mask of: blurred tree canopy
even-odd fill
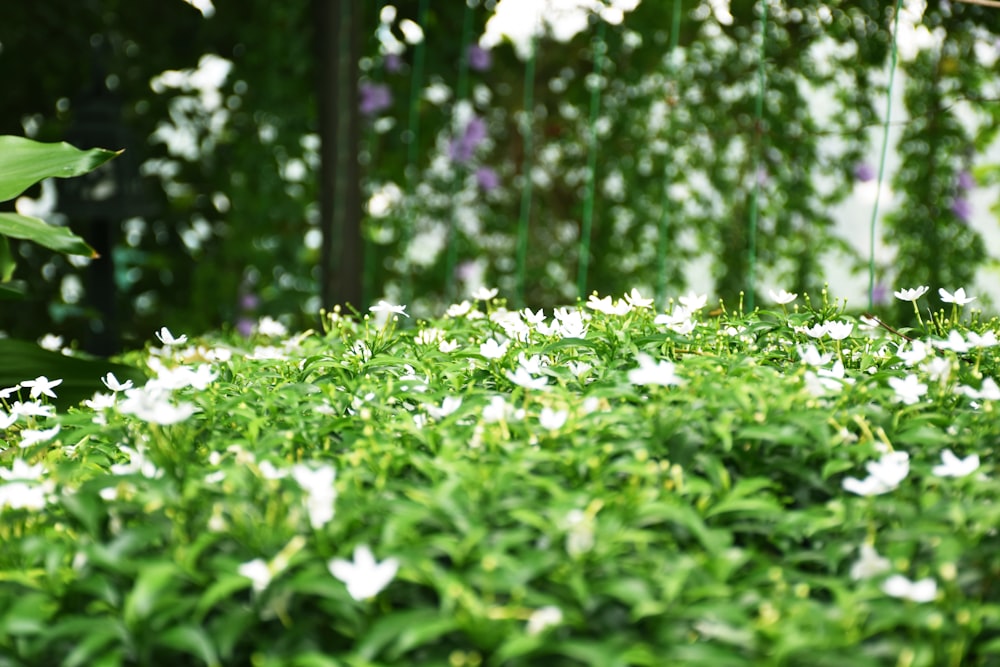
[[[837,237],[832,211],[878,161],[895,4],[877,0],[770,2],[764,42],[766,89],[757,115],[760,2],[682,2],[676,51],[670,52],[675,0],[646,1],[607,28],[604,67],[594,75],[595,23],[564,42],[545,34],[537,40],[532,107],[526,116],[534,141],[527,161],[522,127],[526,61],[506,42],[489,51],[475,47],[498,3],[401,0],[386,14],[384,2],[360,2],[360,159],[364,197],[362,299],[405,297],[419,314],[485,282],[511,294],[516,285],[515,241],[527,164],[532,185],[524,301],[537,308],[574,299],[590,131],[598,136],[588,289],[619,293],[635,286],[654,292],[660,265],[671,288],[683,288],[685,266],[708,252],[717,295],[734,300],[746,287],[750,263],[791,291],[815,291],[824,283],[820,264],[831,256],[862,269],[867,263],[863,242]],[[282,315],[310,326],[319,308],[319,56],[326,34],[318,30],[314,3],[216,0],[209,18],[180,0],[147,4],[114,0],[51,0],[41,3],[8,3],[0,13],[0,70],[7,85],[0,103],[0,131],[53,142],[70,134],[82,97],[97,84],[120,105],[126,147],[142,185],[142,213],[122,220],[113,252],[120,324],[127,345],[141,344],[160,325],[191,332],[231,326],[247,329],[260,314]],[[994,140],[1000,121],[997,63],[1000,11],[962,2],[904,2],[901,24],[914,48],[900,52],[899,67],[905,74],[905,124],[897,147],[903,167],[889,176],[899,206],[879,224],[880,237],[895,250],[876,256],[880,286],[967,286],[988,256],[981,237],[968,223],[968,189],[976,186],[977,158]],[[15,247],[30,298],[0,310],[0,330],[32,338],[51,331],[81,340],[99,316],[80,295],[83,266],[24,244]],[[753,195],[760,210],[752,261],[747,223]],[[600,90],[600,111],[593,126],[588,111],[592,85]],[[913,313],[903,304],[893,315],[904,323]],[[408,33],[407,20],[419,25],[424,41]]]

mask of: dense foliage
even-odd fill
[[[950,307],[914,329],[896,330],[845,315],[842,304],[781,293],[767,310],[718,309],[693,293],[659,314],[638,291],[553,311],[511,310],[485,290],[433,320],[403,328],[407,308],[380,302],[365,318],[330,312],[322,329],[292,336],[273,319],[260,320],[251,338],[191,339],[160,331],[161,345],[135,354],[155,377],[140,388],[108,375],[106,392],[73,409],[52,410],[59,378],[30,378],[2,390],[0,479],[0,665],[664,665],[988,665],[997,661],[997,492],[992,447],[1000,437],[997,321],[964,316],[974,295],[943,292]],[[908,308],[925,299],[926,287],[897,293]]]
[[[867,239],[839,239],[832,226],[831,209],[878,166],[896,4],[879,1],[770,3],[763,41],[765,96],[757,118],[761,2],[682,2],[675,49],[671,51],[675,2],[645,2],[600,33],[597,22],[564,42],[542,34],[537,43],[532,107],[523,115],[526,60],[505,42],[488,51],[473,50],[497,5],[493,2],[435,3],[407,0],[385,15],[383,3],[363,3],[362,111],[369,120],[362,155],[370,213],[365,221],[367,300],[408,294],[415,312],[430,312],[484,281],[517,294],[517,233],[528,167],[533,188],[528,217],[526,303],[551,306],[575,298],[591,131],[598,139],[587,289],[681,287],[689,260],[708,254],[716,293],[730,299],[747,288],[750,211],[756,187],[760,216],[754,243],[758,282],[807,290],[821,286],[823,261],[866,263]],[[95,86],[116,97],[131,139],[127,152],[145,182],[142,205],[121,224],[116,256],[122,318],[136,345],[161,323],[202,331],[227,324],[244,328],[265,312],[302,323],[313,320],[317,304],[317,148],[312,14],[309,3],[218,0],[211,18],[178,1],[158,4],[154,15],[132,2],[12,3],[0,24],[0,66],[11,85],[0,105],[0,128],[49,140],[60,138],[77,119],[81,93]],[[967,285],[987,257],[980,234],[968,225],[972,189],[986,184],[980,153],[994,140],[998,119],[995,45],[1000,11],[971,4],[906,2],[900,19],[898,72],[905,77],[905,107],[895,109],[892,140],[903,168],[886,176],[900,204],[877,229],[877,297],[899,278],[946,286]],[[36,301],[1,315],[0,328],[33,336],[55,329],[77,339],[95,316],[80,299],[80,266],[22,244],[17,250]],[[409,39],[401,28],[406,20],[419,24],[425,40]],[[600,91],[596,121],[591,125],[591,90]],[[54,36],[39,53],[34,34]],[[526,156],[525,128],[533,138]]]

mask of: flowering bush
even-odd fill
[[[941,310],[918,329],[901,329],[787,292],[774,293],[776,307],[747,313],[712,306],[692,293],[658,313],[639,290],[550,311],[511,310],[488,289],[437,318],[410,323],[405,306],[382,302],[363,318],[328,312],[322,331],[296,334],[261,325],[250,337],[189,339],[161,329],[161,345],[132,355],[152,378],[142,386],[105,375],[106,391],[69,410],[52,409],[59,378],[30,378],[0,392],[0,531],[0,653],[5,664],[422,665],[884,664],[886,654],[909,664],[989,664],[995,657],[997,491],[991,445],[1000,436],[997,320]],[[898,291],[899,300],[919,300],[926,288]]]

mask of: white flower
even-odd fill
[[[113,464],[110,468],[110,472],[115,475],[123,476],[135,474],[139,474],[148,479],[153,479],[163,476],[163,471],[156,466],[154,462],[145,457],[145,449],[140,445],[135,449],[123,445],[119,449],[130,457],[128,463]]]
[[[558,430],[566,423],[569,414],[567,410],[554,410],[548,407],[543,407],[539,415],[539,422],[542,427],[551,430]]]
[[[119,406],[119,411],[124,414],[131,414],[146,422],[167,425],[175,424],[186,420],[196,412],[196,407],[190,403],[182,403],[175,405],[170,402],[170,393],[166,388],[148,385],[141,389],[130,389],[125,392],[126,397]]]
[[[313,529],[318,530],[327,524],[333,517],[335,512],[334,505],[336,499],[335,478],[335,470],[332,466],[326,465],[314,470],[303,464],[297,464],[292,467],[291,472],[293,478],[307,494],[307,509]]]
[[[631,310],[631,306],[621,299],[614,303],[612,301],[612,297],[608,296],[603,298],[598,298],[596,294],[591,294],[586,305],[590,309],[598,311],[608,315],[623,315],[627,313]]]
[[[34,399],[39,397],[40,395],[44,395],[55,398],[56,394],[52,392],[52,388],[62,383],[63,379],[51,380],[44,376],[40,376],[32,380],[22,381],[20,384],[22,388],[30,388],[30,398]]]
[[[653,302],[652,298],[647,299],[643,297],[637,289],[633,288],[630,292],[624,295],[624,299],[629,306],[633,308],[648,308],[652,307]]]
[[[496,288],[489,289],[483,286],[475,290],[470,296],[473,300],[489,301],[496,297],[498,293],[498,289]]]
[[[288,335],[288,331],[284,324],[268,316],[263,316],[256,325],[257,332],[262,335],[268,337],[273,337],[282,338]]]
[[[52,334],[45,334],[38,342],[40,347],[49,351],[58,352],[61,350],[63,343],[63,338],[60,336]]]
[[[818,323],[811,327],[795,327],[795,330],[799,332],[804,333],[813,338],[822,338],[827,332],[828,323]]]
[[[929,351],[927,344],[920,340],[912,340],[914,341],[900,343],[896,352],[896,356],[900,358],[908,366],[912,366],[922,361],[927,355]]]
[[[107,375],[101,378],[102,383],[110,390],[114,392],[124,391],[133,388],[133,383],[130,379],[123,383],[119,382],[113,373],[109,372]]]
[[[441,419],[453,413],[458,410],[462,403],[462,397],[457,397],[449,396],[444,398],[440,407],[433,405],[427,405],[426,409],[429,415],[436,419]]]
[[[167,346],[179,345],[185,343],[187,340],[187,335],[182,335],[175,338],[167,327],[163,327],[155,333],[156,337],[161,341],[161,343]]]
[[[451,305],[446,311],[446,316],[453,318],[462,317],[470,312],[472,304],[468,300],[464,300],[460,303]]]
[[[15,481],[0,485],[0,510],[7,506],[13,509],[41,510],[45,508],[49,494],[54,490],[54,483],[48,481],[41,484],[33,484],[21,481]]]
[[[388,314],[391,313],[401,315],[405,317],[410,317],[405,311],[406,307],[405,305],[394,305],[389,303],[384,300],[380,300],[377,304],[369,308],[370,312],[378,314],[384,313]]]
[[[842,340],[851,335],[854,325],[850,322],[831,322],[826,323],[826,334],[834,340]]]
[[[769,296],[776,304],[785,305],[795,300],[797,297],[797,293],[790,293],[783,289],[776,292],[769,289]]]
[[[932,578],[927,578],[914,582],[901,575],[893,575],[883,583],[882,590],[887,594],[893,597],[907,599],[919,603],[929,602],[935,599],[937,592],[936,581]]]
[[[995,332],[991,330],[981,335],[975,332],[969,331],[967,335],[968,344],[972,347],[981,348],[991,347],[1000,344],[1000,340],[998,340]]]
[[[685,380],[675,375],[675,368],[674,363],[664,360],[655,363],[651,356],[640,352],[637,358],[640,367],[629,371],[628,378],[630,383],[636,385],[656,385],[667,386],[684,384]]]
[[[394,558],[387,558],[381,563],[376,562],[373,554],[367,545],[359,545],[354,549],[353,562],[341,559],[334,559],[328,562],[328,568],[332,575],[346,585],[349,595],[354,599],[359,601],[373,597],[386,587],[395,576],[400,563]]]
[[[940,349],[946,349],[961,354],[969,351],[969,345],[957,330],[950,330],[947,341],[932,341],[932,345]]]
[[[248,562],[241,564],[237,569],[238,574],[251,580],[254,592],[260,593],[266,589],[272,580],[272,574],[267,562],[259,557]]]
[[[566,515],[565,522],[567,526],[566,548],[568,555],[572,558],[576,558],[592,549],[595,543],[594,530],[594,518],[579,509],[573,509]]]
[[[57,424],[56,426],[43,430],[35,430],[25,429],[20,432],[21,439],[18,447],[26,448],[38,443],[47,441],[56,436],[59,432],[61,427]]]
[[[548,383],[548,378],[544,376],[537,378],[533,377],[529,371],[522,366],[518,366],[516,372],[512,373],[508,370],[505,374],[511,382],[527,389],[544,389]]]
[[[18,417],[16,413],[7,414],[0,410],[0,431],[5,430],[11,426],[17,421]]]
[[[928,286],[921,286],[911,289],[902,289],[894,292],[895,297],[900,300],[914,302],[930,290]]]
[[[850,575],[853,580],[869,579],[890,570],[890,563],[888,559],[880,556],[872,545],[866,544],[862,544],[859,549],[860,553],[860,557],[852,566],[850,570]]]
[[[926,373],[931,380],[943,383],[947,382],[951,372],[951,363],[948,359],[940,357],[934,357],[927,360],[921,366],[922,370]]]
[[[27,464],[23,459],[14,459],[10,469],[0,468],[0,479],[8,480],[39,481],[44,475],[46,469],[44,463],[39,463],[32,465]]]
[[[36,401],[29,401],[25,402],[15,401],[10,407],[10,415],[20,416],[51,417],[54,413],[54,407],[50,405],[44,405]]]
[[[865,465],[870,475],[862,481],[852,476],[843,480],[842,485],[845,490],[863,496],[880,495],[894,490],[909,473],[909,455],[904,452],[890,452],[883,455],[879,461],[870,461]]]
[[[528,635],[537,635],[547,628],[553,626],[557,625],[563,621],[563,615],[561,609],[555,606],[545,606],[534,611],[527,620],[526,631]]]
[[[17,392],[21,389],[21,384],[17,384],[13,386],[0,389],[0,399],[4,399],[8,398],[12,395]]]
[[[977,297],[967,297],[964,288],[959,287],[953,294],[940,287],[938,291],[943,302],[957,304],[955,305],[963,306],[975,300]]]
[[[970,386],[962,385],[956,388],[956,393],[963,394],[973,399],[988,400],[1000,400],[1000,387],[993,378],[988,377],[984,379],[981,389],[978,390]]]
[[[492,396],[488,405],[483,408],[482,415],[485,422],[491,423],[503,420],[512,412],[512,408],[506,402],[503,396]]]
[[[909,374],[904,378],[890,377],[888,382],[895,392],[897,401],[910,405],[917,403],[927,392],[927,385],[920,382],[915,374]]]
[[[815,367],[824,366],[832,360],[832,353],[820,354],[813,343],[804,348],[799,347],[798,351],[801,361],[806,364]]]
[[[682,296],[678,298],[678,302],[688,310],[692,312],[697,311],[704,307],[706,305],[708,296],[707,294],[699,295],[691,291],[687,296]]]
[[[459,343],[455,340],[442,340],[438,346],[439,352],[446,354],[453,352],[459,348]]]
[[[506,341],[502,344],[499,344],[496,340],[491,338],[480,345],[480,355],[488,359],[500,359],[506,354],[510,341]]]
[[[941,454],[942,464],[934,467],[931,472],[936,476],[943,477],[963,477],[970,474],[979,468],[980,464],[980,458],[977,454],[973,454],[963,459],[959,459],[950,449],[946,449]]]

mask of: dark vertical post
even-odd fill
[[[321,139],[320,198],[320,225],[322,233],[320,279],[320,294],[323,307],[329,309],[338,304],[350,304],[362,308],[362,260],[360,167],[358,161],[360,125],[357,87],[360,50],[361,13],[359,0],[314,0],[319,80],[318,85],[318,126]]]

